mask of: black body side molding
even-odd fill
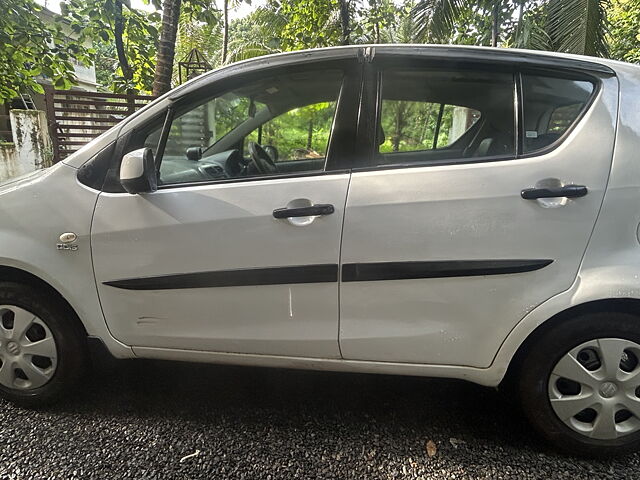
[[[554,261],[547,259],[535,259],[533,260],[480,260],[401,262],[361,263],[344,264],[342,270],[342,282],[413,279],[495,275],[519,273],[534,271],[545,267]]]
[[[224,287],[338,282],[338,264],[319,264],[317,265],[274,267],[175,274],[107,281],[104,285],[127,290],[157,290]],[[342,282],[435,278],[510,274],[534,271],[551,264],[554,260],[472,260],[450,261],[399,262],[357,263],[345,264],[342,269]]]
[[[338,282],[338,264],[323,264],[318,265],[294,266],[246,269],[188,273],[126,279],[104,282],[105,285],[128,290],[155,290],[178,289],[223,287],[290,284]]]

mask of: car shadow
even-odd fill
[[[70,452],[83,452],[68,469],[119,468],[132,465],[167,478],[210,478],[214,471],[223,478],[401,478],[528,478],[569,478],[635,478],[633,472],[640,471],[640,455],[605,461],[572,458],[558,453],[534,434],[512,399],[496,390],[456,380],[225,366],[141,360],[116,361],[96,368],[77,391],[61,402],[39,411],[26,427],[46,437],[64,437],[64,449],[56,452],[67,459]],[[9,405],[0,419],[24,418],[30,413]],[[13,449],[28,449],[29,436],[15,437]],[[32,452],[23,452],[25,464],[33,466]],[[192,463],[183,459],[190,454],[198,456]],[[135,452],[135,459],[126,459],[129,451]],[[83,458],[92,458],[90,466]]]
[[[443,379],[226,366],[142,360],[118,362],[95,370],[74,396],[47,409],[53,413],[85,413],[115,416],[137,415],[152,418],[161,418],[171,415],[186,421],[196,421],[203,425],[217,423],[226,417],[231,417],[238,423],[259,425],[267,419],[285,427],[332,425],[337,428],[359,427],[362,433],[393,435],[411,435],[425,439],[444,435],[454,439],[452,443],[466,439],[489,444],[540,448],[541,442],[537,440],[512,400],[497,390],[462,381]]]

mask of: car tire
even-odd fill
[[[601,312],[580,315],[563,321],[545,332],[531,345],[521,365],[516,382],[520,403],[533,428],[557,448],[570,454],[591,457],[608,457],[628,454],[640,450],[640,399],[637,395],[640,389],[635,390],[629,380],[633,373],[640,373],[640,318],[634,314],[615,312]],[[624,348],[617,370],[613,367],[615,361],[606,362],[607,358],[614,359],[619,348]],[[609,381],[608,372],[614,372],[615,381]],[[624,421],[632,409],[635,413]],[[587,406],[574,415],[573,411]],[[624,410],[628,404],[630,410]]]
[[[43,406],[55,402],[72,389],[87,370],[90,362],[86,334],[77,316],[63,301],[33,286],[14,282],[0,282],[0,379],[0,396],[16,405],[30,408]]]

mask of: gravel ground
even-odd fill
[[[554,453],[532,434],[518,411],[496,391],[457,381],[417,378],[293,371],[136,361],[121,362],[109,368],[99,368],[81,391],[65,403],[37,412],[19,409],[0,401],[0,479],[80,478],[245,479],[375,479],[379,478],[470,479],[640,479],[640,459],[638,455],[608,462],[579,460]],[[429,457],[426,446],[430,440],[436,447],[435,455]]]

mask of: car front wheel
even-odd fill
[[[15,404],[31,407],[39,406],[56,400],[73,386],[84,372],[88,363],[86,337],[77,318],[61,301],[32,286],[10,282],[0,282],[0,395]]]

